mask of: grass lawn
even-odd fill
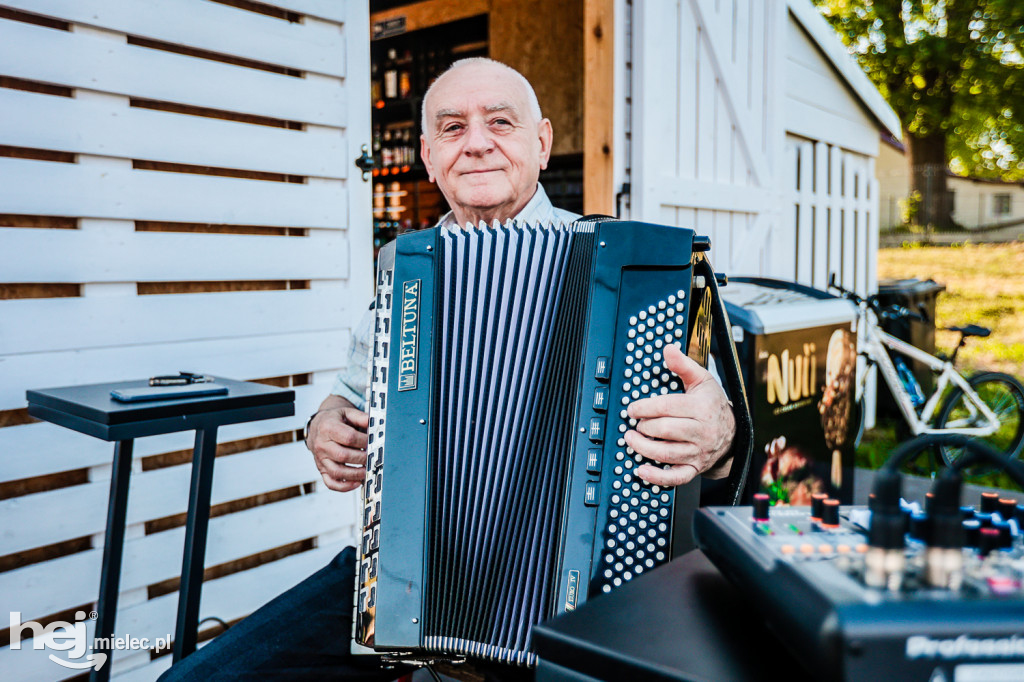
[[[930,278],[946,286],[946,291],[937,297],[936,328],[973,323],[992,328],[992,335],[985,339],[972,338],[958,358],[959,367],[969,371],[987,369],[1004,371],[1024,380],[1024,243],[1007,243],[954,246],[950,247],[916,245],[878,251],[878,279]],[[951,352],[958,338],[954,332],[936,331],[936,349]]]
[[[993,329],[987,339],[971,338],[958,357],[958,367],[967,374],[986,369],[1004,371],[1024,381],[1024,243],[943,246],[910,245],[902,248],[880,249],[878,259],[878,279],[930,278],[946,286],[946,291],[938,296],[936,307],[936,350],[951,353],[959,336],[952,332],[941,331],[941,327],[974,323]],[[896,423],[883,420],[877,428],[866,433],[857,452],[857,465],[872,468],[880,467],[891,450],[903,437]],[[1005,475],[995,474],[977,479],[973,482],[1005,488],[1016,488]],[[917,469],[928,468],[925,457],[919,459]]]

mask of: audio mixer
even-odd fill
[[[898,484],[867,507],[844,506],[819,494],[811,507],[769,507],[767,496],[755,496],[753,507],[708,507],[697,511],[693,527],[698,545],[724,575],[748,596],[768,625],[817,678],[831,680],[912,680],[962,682],[1024,681],[1024,506],[991,492],[983,495],[979,507],[959,505],[959,486],[929,494],[924,506],[899,499]]]

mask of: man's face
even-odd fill
[[[426,128],[421,138],[421,154],[431,179],[436,182],[451,206],[459,223],[510,219],[522,209],[534,195],[540,170],[546,167],[550,153],[552,134],[548,119],[537,122],[530,110],[525,87],[514,75],[497,66],[485,64],[472,64],[456,68],[436,83],[426,104]]]

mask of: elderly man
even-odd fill
[[[579,216],[553,207],[538,180],[540,170],[547,167],[553,136],[550,120],[542,118],[536,96],[527,79],[510,67],[491,60],[481,58],[458,61],[432,85],[425,96],[422,121],[421,154],[431,180],[435,182],[453,209],[441,221],[442,225],[465,225],[513,218],[530,222],[571,221]],[[711,375],[672,345],[665,352],[666,366],[681,378],[688,392],[683,395],[660,396],[638,401],[629,406],[630,417],[640,420],[637,430],[626,432],[626,440],[636,452],[672,466],[668,469],[645,465],[636,469],[639,476],[658,485],[680,485],[700,474],[718,478],[728,473],[728,452],[736,426],[723,391]],[[365,473],[367,414],[362,410],[367,379],[371,321],[368,316],[359,327],[347,369],[309,423],[306,442],[327,487],[346,492],[360,487]]]
[[[548,165],[553,135],[550,121],[542,117],[534,91],[526,79],[512,68],[486,58],[457,61],[426,93],[423,108],[421,154],[431,180],[435,181],[453,210],[440,221],[443,226],[517,219],[532,222],[571,221],[579,216],[553,207],[538,181],[539,172]],[[171,670],[164,679],[319,679],[325,677],[374,680],[393,679],[401,671],[381,669],[375,658],[349,656],[355,552],[349,547],[325,568],[271,602]],[[665,350],[665,365],[682,379],[687,394],[654,397],[632,403],[628,414],[639,422],[625,437],[634,450],[671,467],[640,466],[637,475],[659,485],[682,485],[698,475],[723,476],[729,472],[728,453],[735,429],[732,412],[721,388],[711,375],[673,346]],[[347,368],[307,425],[306,443],[328,488],[343,492],[360,488],[365,474],[368,417],[363,409],[373,317],[367,314],[355,334]],[[523,672],[502,671],[500,677],[521,676]],[[487,678],[495,672],[484,665]]]

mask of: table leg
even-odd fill
[[[173,655],[173,661],[177,662],[195,651],[197,642],[198,618],[203,577],[214,463],[216,454],[217,426],[197,430],[193,456],[191,484],[187,517],[183,560]]]
[[[109,643],[114,633],[119,591],[129,487],[133,449],[133,439],[116,442],[115,446],[102,558],[100,587],[97,605],[97,619],[94,634],[95,638],[103,638]],[[93,654],[106,653],[107,659],[99,670],[93,669],[90,674],[90,682],[106,682],[110,677],[112,649],[108,648],[94,649]]]

